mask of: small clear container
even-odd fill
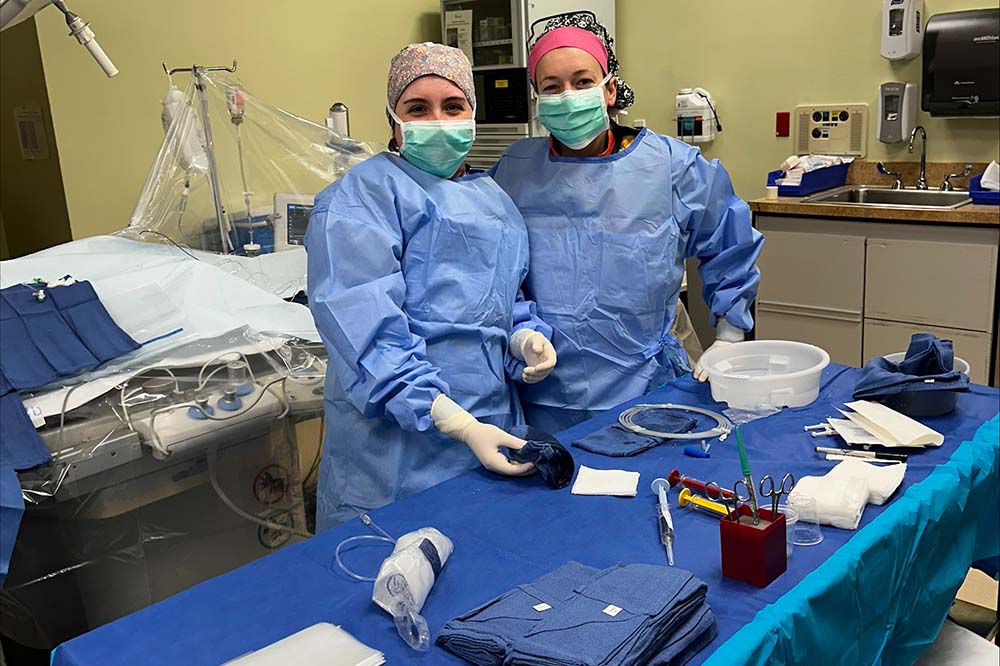
[[[786,557],[790,559],[793,553],[794,541],[794,535],[799,516],[796,509],[786,505],[778,506],[778,511],[785,515],[786,523]]]
[[[792,532],[794,544],[800,546],[809,546],[821,543],[823,538],[819,523],[816,501],[811,497],[803,495],[790,497],[788,505],[796,511],[798,515],[797,521]]]

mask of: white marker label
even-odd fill
[[[608,605],[602,612],[607,615],[611,617],[616,617],[623,609],[614,605]]]
[[[543,612],[552,608],[548,603],[540,603],[532,607],[536,612]]]
[[[45,425],[45,420],[40,407],[34,406],[30,407],[26,407],[26,411],[32,423],[36,429]]]

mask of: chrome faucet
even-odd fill
[[[912,154],[914,146],[914,141],[919,130],[921,137],[921,153],[919,175],[915,188],[919,190],[928,190],[926,178],[926,145],[927,137],[925,129],[921,126],[916,126],[912,131],[909,139],[908,152]]]
[[[953,191],[954,189],[949,179],[956,177],[964,178],[970,176],[972,169],[972,164],[966,164],[962,172],[950,174],[946,175],[939,189],[941,191]]]
[[[892,187],[893,190],[899,190],[904,188],[901,179],[902,173],[889,171],[882,162],[878,162],[876,166],[879,173],[886,176],[893,177],[895,181]]]

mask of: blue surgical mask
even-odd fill
[[[572,90],[557,94],[538,94],[537,113],[539,122],[563,145],[573,150],[579,150],[588,145],[609,127],[609,119],[604,98],[604,87],[611,77],[610,72],[598,85],[582,90]]]
[[[443,178],[450,178],[462,164],[470,151],[475,137],[476,124],[474,119],[457,120],[403,121],[390,109],[389,114],[400,125],[402,137],[400,153],[405,159],[418,168]]]

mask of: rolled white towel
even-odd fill
[[[789,503],[794,506],[797,497],[806,496],[815,499],[817,518],[819,523],[843,529],[852,530],[857,529],[869,497],[869,486],[866,480],[857,478],[843,479],[826,477],[807,476],[799,479],[789,496]]]
[[[800,158],[796,155],[791,155],[783,161],[779,168],[783,172],[787,174],[790,171],[796,168],[800,162]]]
[[[906,464],[882,465],[873,464],[862,460],[844,460],[832,469],[824,478],[851,479],[856,478],[866,480],[869,485],[868,504],[882,505],[895,491],[901,483],[906,471]]]

